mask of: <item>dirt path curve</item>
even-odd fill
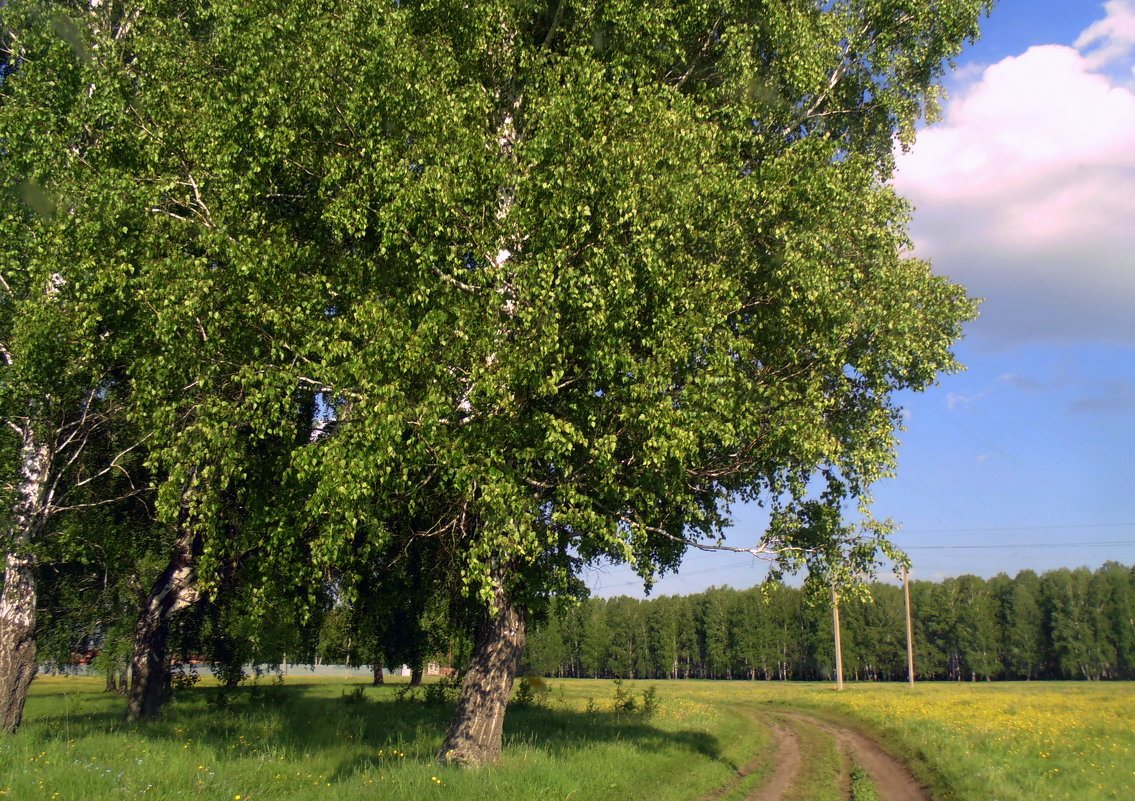
[[[934,801],[904,764],[892,756],[875,741],[856,729],[794,711],[780,710],[776,714],[799,722],[805,725],[816,726],[834,734],[842,752],[851,756],[868,774],[882,801]],[[759,796],[750,801],[767,801]]]
[[[749,715],[760,725],[767,726],[773,733],[774,750],[771,760],[774,766],[772,774],[756,795],[750,795],[745,801],[777,801],[792,785],[800,766],[801,751],[798,737],[794,731],[780,720],[770,715],[750,712]],[[743,779],[759,769],[765,760],[765,756],[759,756],[740,768],[731,782],[707,796],[702,797],[699,801],[716,801],[735,788]]]
[[[772,731],[776,747],[773,773],[769,781],[749,796],[745,801],[780,801],[792,786],[796,779],[800,769],[801,753],[799,738],[795,731],[772,715],[761,716],[768,724]]]
[[[769,727],[773,736],[774,747],[771,760],[774,767],[770,778],[747,796],[745,801],[781,801],[793,797],[793,788],[797,784],[802,764],[801,739],[794,729],[804,727],[823,729],[834,737],[842,754],[844,767],[840,782],[844,798],[850,798],[849,760],[861,766],[871,779],[881,801],[934,801],[905,765],[893,757],[875,741],[856,729],[794,710],[779,709],[755,714],[754,719]],[[743,778],[758,769],[763,760],[759,757],[739,770],[734,781],[701,801],[715,801],[737,786]]]

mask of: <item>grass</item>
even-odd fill
[[[286,801],[366,799],[570,799],[574,801],[700,799],[733,781],[739,768],[771,748],[767,732],[754,722],[754,712],[780,705],[855,722],[911,761],[944,801],[1000,801],[1129,799],[1135,795],[1135,684],[994,684],[852,685],[838,695],[828,685],[737,682],[629,682],[622,687],[638,697],[653,683],[658,687],[656,715],[649,717],[614,710],[614,685],[604,681],[553,681],[534,705],[510,709],[502,765],[478,772],[438,767],[433,761],[452,707],[398,697],[398,689],[292,676],[286,686],[260,685],[228,692],[207,685],[180,691],[159,722],[122,724],[123,700],[101,692],[99,679],[41,677],[35,681],[21,732],[0,742],[0,797],[31,801],[108,801],[127,798]],[[811,799],[837,797],[838,756],[830,740],[804,743],[809,758],[798,796]],[[734,788],[747,790],[768,773],[764,767]],[[860,779],[852,784],[858,798],[871,799],[871,787]]]
[[[589,683],[571,693],[548,693],[538,705],[510,710],[502,766],[477,772],[443,768],[432,762],[452,710],[449,705],[399,699],[396,685],[374,688],[342,681],[294,680],[284,686],[255,686],[226,693],[215,686],[180,691],[159,721],[136,724],[122,723],[123,700],[100,692],[101,683],[96,679],[43,677],[35,681],[20,733],[0,741],[0,797],[32,801],[80,801],[127,798],[292,801],[374,798],[570,799],[691,799],[728,781],[740,763],[764,743],[765,735],[742,714],[684,698],[670,698],[652,718],[614,710],[611,682]]]
[[[835,739],[822,730],[814,726],[802,725],[788,718],[784,723],[793,729],[799,741],[801,757],[801,770],[798,781],[789,791],[786,801],[839,801],[842,797],[840,785],[841,758],[836,746]]]
[[[880,801],[879,796],[866,772],[860,766],[854,766],[850,774],[851,792],[852,801]]]

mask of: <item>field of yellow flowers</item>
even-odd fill
[[[510,709],[502,766],[477,772],[441,768],[432,761],[452,708],[436,698],[408,697],[397,685],[373,688],[341,681],[289,679],[289,683],[243,687],[231,692],[203,685],[179,692],[161,720],[142,724],[121,723],[122,699],[102,692],[98,679],[40,677],[35,683],[21,731],[0,741],[0,800],[49,801],[206,799],[213,801],[338,801],[348,799],[572,799],[576,801],[697,800],[732,782],[739,768],[771,753],[771,736],[760,724],[762,709],[789,708],[855,724],[907,761],[941,801],[1009,801],[1043,799],[1135,799],[1135,684],[1031,683],[885,685],[852,684],[838,694],[829,685],[752,682],[629,682],[621,686],[598,680],[548,680],[527,704]],[[761,782],[770,759],[737,787],[739,797]],[[655,686],[653,715],[643,715],[644,692]]]
[[[921,683],[912,688],[904,684],[849,684],[841,694],[824,684],[755,684],[721,683],[704,685],[695,695],[710,704],[715,700],[801,708],[855,723],[907,760],[941,798],[975,801],[1135,799],[1135,684],[1087,682]]]

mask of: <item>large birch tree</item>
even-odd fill
[[[871,482],[893,470],[898,389],[924,387],[956,365],[950,350],[974,303],[908,253],[906,206],[889,188],[894,143],[910,144],[919,116],[931,109],[944,64],[974,35],[988,0],[567,1],[435,2],[153,3],[131,18],[118,78],[78,84],[115,87],[120,149],[103,168],[118,177],[105,208],[130,214],[122,236],[151,339],[133,379],[154,433],[152,466],[162,478],[159,509],[193,544],[191,556],[207,572],[233,544],[212,522],[264,443],[291,440],[273,509],[243,516],[240,532],[295,581],[350,563],[363,548],[396,553],[399,541],[420,540],[483,610],[469,671],[440,759],[467,765],[494,760],[529,617],[555,595],[579,591],[579,566],[598,559],[632,563],[646,581],[677,566],[687,547],[718,547],[733,502],[759,501],[772,507],[772,525],[744,547],[787,568],[838,576],[871,567],[885,526],[843,524],[843,508],[867,503]],[[325,435],[297,436],[314,397],[333,420]],[[79,60],[81,70],[111,69],[99,59]],[[109,214],[92,201],[82,214]]]

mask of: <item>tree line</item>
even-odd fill
[[[642,600],[629,597],[591,598],[577,605],[564,605],[530,635],[524,665],[535,675],[564,677],[745,679],[750,680],[831,680],[834,675],[833,619],[828,596],[817,596],[804,589],[773,583],[744,590],[713,588],[699,594]],[[1085,568],[998,575],[989,579],[966,575],[937,582],[912,581],[910,585],[916,678],[930,680],[1135,679],[1135,570],[1110,561],[1093,572]],[[894,681],[907,679],[907,658],[902,587],[874,581],[863,596],[840,601],[844,675],[851,680]]]
[[[17,730],[42,647],[62,649],[87,636],[117,668],[128,664],[127,719],[159,715],[174,652],[200,654],[222,666],[303,649],[303,628],[344,607],[385,651],[414,650],[427,619],[451,620],[471,644],[460,699],[438,759],[476,765],[499,756],[503,715],[530,621],[541,618],[552,599],[581,594],[584,565],[632,562],[646,582],[678,565],[688,546],[716,548],[736,502],[763,501],[773,521],[749,549],[824,584],[848,582],[894,550],[867,508],[872,483],[894,471],[899,391],[925,388],[960,366],[951,350],[977,303],[909,252],[908,205],[891,188],[895,145],[910,146],[919,118],[933,114],[940,81],[992,0],[789,2],[449,0],[275,2],[271,0],[9,0],[0,5],[0,444],[4,563],[0,611],[0,733]]]

